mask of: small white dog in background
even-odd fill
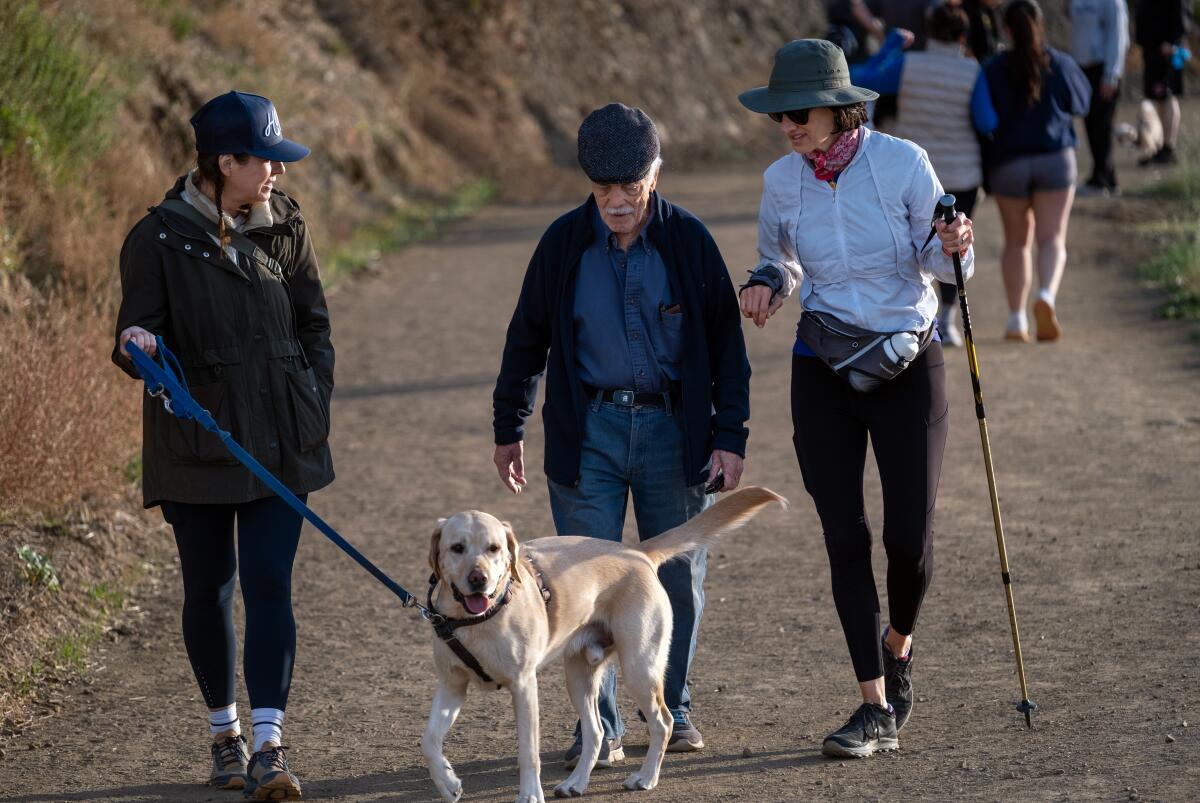
[[[1162,124],[1152,102],[1148,100],[1142,100],[1140,104],[1136,124],[1121,123],[1114,127],[1115,141],[1126,146],[1136,148],[1139,159],[1147,159],[1155,154],[1162,148],[1164,140]]]

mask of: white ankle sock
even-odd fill
[[[1052,307],[1055,307],[1055,294],[1046,288],[1040,288],[1038,295],[1039,299],[1044,301]]]
[[[272,708],[254,708],[252,712],[253,752],[260,752],[264,744],[270,742],[281,745],[281,736],[284,717],[284,711]]]
[[[1009,316],[1007,327],[1007,331],[1019,331],[1024,332],[1028,331],[1028,322],[1025,310],[1015,312],[1011,312]]]
[[[231,730],[235,735],[240,734],[240,725],[236,709],[236,702],[226,707],[209,712],[210,733],[214,735]]]

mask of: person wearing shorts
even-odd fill
[[[1044,16],[1035,0],[1014,0],[1006,9],[1003,22],[1013,45],[986,65],[985,73],[998,119],[989,165],[991,193],[996,196],[1004,230],[1002,269],[1009,311],[1005,339],[1027,343],[1029,330],[1026,308],[1032,275],[1032,244],[1036,238],[1039,291],[1033,307],[1039,341],[1056,341],[1062,333],[1057,314],[1057,294],[1066,263],[1065,239],[1077,175],[1075,150],[1078,145],[1072,117],[1087,114],[1092,94],[1087,78],[1073,59],[1068,55],[1045,45]]]
[[[1138,5],[1135,19],[1136,39],[1142,50],[1144,66],[1144,95],[1154,103],[1163,125],[1163,144],[1159,151],[1138,163],[1143,166],[1154,164],[1174,164],[1176,160],[1175,150],[1178,142],[1181,117],[1178,97],[1183,96],[1183,70],[1175,57],[1176,49],[1185,46],[1191,23],[1190,4],[1179,0],[1160,0],[1156,2],[1143,2]]]

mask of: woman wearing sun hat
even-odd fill
[[[796,40],[777,51],[768,85],[743,92],[738,98],[749,110],[770,116],[793,150],[766,169],[759,219],[758,263],[739,295],[743,314],[762,328],[797,288],[803,312],[793,353],[791,398],[795,448],[805,485],[821,519],[831,569],[833,593],[863,701],[846,724],[824,740],[825,755],[862,757],[898,747],[897,734],[911,711],[912,632],[930,579],[932,514],[948,424],[943,355],[934,324],[938,308],[935,280],[955,281],[952,253],[960,254],[965,277],[973,272],[972,222],[961,214],[949,225],[939,221],[931,238],[931,221],[943,190],[925,153],[913,143],[866,129],[864,104],[878,94],[852,85],[844,57],[837,47],[823,40]],[[864,508],[862,480],[869,436],[882,482],[890,626],[881,634],[878,596],[870,560],[872,538]]]
[[[233,438],[302,498],[332,481],[334,475],[327,441],[334,360],[327,309],[312,240],[296,202],[274,187],[286,164],[305,158],[310,149],[284,138],[274,104],[258,95],[230,92],[210,100],[190,119],[196,134],[197,167],[177,180],[164,199],[136,224],[125,241],[120,258],[122,292],[113,361],[137,379],[124,349],[129,341],[154,355],[157,335],[178,358],[193,396]],[[175,533],[184,588],[183,636],[193,671],[208,710],[214,787],[240,789],[257,799],[299,798],[300,783],[288,768],[280,738],[297,642],[291,602],[291,574],[302,523],[300,516],[227,453],[218,437],[165,411],[157,399],[146,397],[143,406],[143,490],[145,507],[160,505]],[[253,755],[249,757],[234,703],[236,647],[231,598],[239,573],[246,616],[244,674],[252,711]]]

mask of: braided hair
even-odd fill
[[[219,165],[220,154],[199,154],[197,158],[197,171],[202,183],[212,185],[214,192],[214,199],[218,214],[218,234],[222,251],[228,247],[231,239],[226,230],[225,218],[222,206],[222,197],[224,178]],[[251,157],[247,154],[234,154],[233,158],[240,164],[246,164]]]

